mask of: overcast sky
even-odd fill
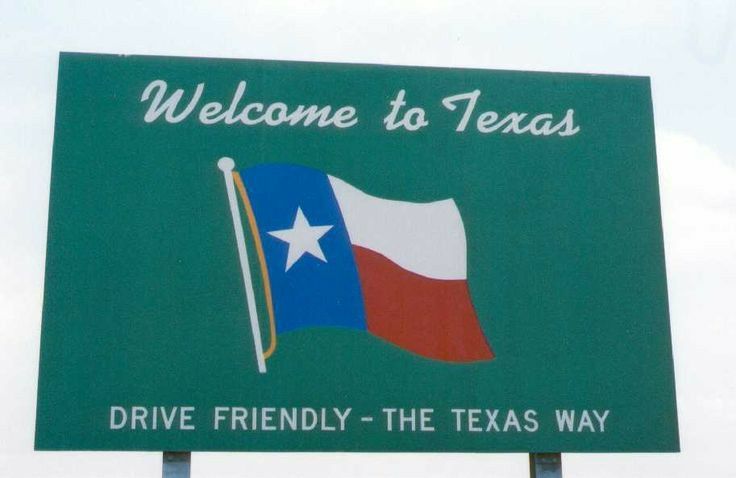
[[[651,1],[490,2],[391,1],[379,2],[276,1],[188,2],[39,2],[0,0],[0,476],[96,477],[101,476],[160,477],[161,453],[33,453],[36,386],[58,51],[71,51],[402,64],[647,75],[652,76],[682,449],[681,454],[564,454],[565,477],[734,476],[732,451],[736,427],[736,325],[736,144],[734,138],[736,99],[736,4],[733,0]],[[297,454],[196,453],[193,457],[193,476],[306,476],[527,477],[526,454],[469,455]]]

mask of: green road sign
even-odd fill
[[[677,451],[679,447],[650,87],[648,78],[615,76],[264,61],[66,54],[60,55],[36,429],[37,450],[496,451]]]

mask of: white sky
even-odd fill
[[[96,477],[101,476],[160,477],[161,453],[39,453],[32,451],[57,59],[60,50],[93,52],[382,63],[650,75],[653,85],[682,448],[682,454],[564,454],[563,459],[565,477],[733,476],[732,451],[736,425],[736,327],[730,321],[736,313],[736,151],[733,110],[736,105],[736,3],[732,0],[653,1],[481,2],[402,1],[190,2],[39,2],[0,0],[0,476]],[[193,457],[193,476],[446,477],[528,476],[526,454],[452,455],[195,453]]]

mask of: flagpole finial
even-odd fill
[[[223,157],[219,159],[217,164],[219,169],[220,169],[225,172],[228,172],[233,170],[235,166],[234,160],[231,158],[227,157]]]

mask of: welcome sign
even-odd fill
[[[62,54],[59,67],[35,448],[49,450],[482,451],[676,451],[679,447],[649,79],[636,77],[263,61]]]

